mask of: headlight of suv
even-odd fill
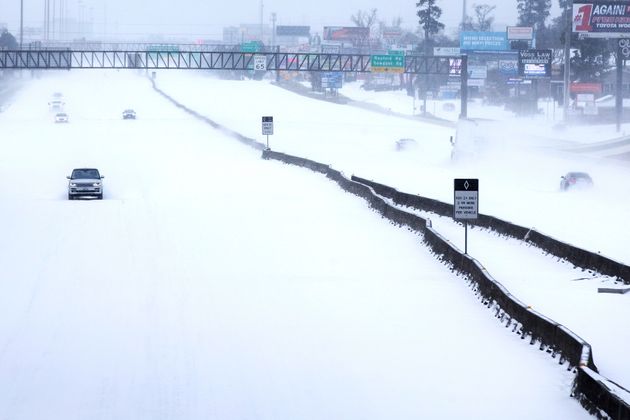
[[[70,183],[71,188],[72,187],[76,187],[77,184],[75,183]]]
[[[101,183],[93,183],[93,186],[96,187],[100,187],[101,185]]]

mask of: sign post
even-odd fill
[[[465,230],[465,254],[467,254],[467,234],[468,220],[474,219],[478,219],[478,201],[479,179],[454,179],[454,211],[453,218],[456,220],[464,220]]]
[[[273,135],[273,117],[271,116],[263,116],[262,119],[262,134],[267,136],[267,140],[266,146],[268,150],[269,148],[269,135]]]

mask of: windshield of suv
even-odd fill
[[[71,179],[99,179],[100,177],[98,170],[94,169],[76,169],[72,171]]]

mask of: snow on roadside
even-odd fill
[[[266,82],[218,80],[207,75],[176,72],[158,72],[157,83],[164,90],[200,113],[210,115],[221,123],[246,135],[264,141],[260,131],[261,115],[274,115],[275,132],[270,140],[272,149],[330,164],[336,169],[387,184],[401,190],[448,202],[452,201],[452,178],[474,177],[480,179],[480,211],[524,226],[533,227],[548,235],[628,264],[630,260],[626,241],[628,230],[619,228],[619,222],[630,218],[626,197],[630,197],[630,184],[619,181],[630,177],[630,168],[623,162],[591,159],[539,148],[512,147],[509,139],[534,124],[526,120],[500,123],[495,127],[484,125],[483,130],[506,139],[504,146],[458,160],[451,160],[452,148],[448,139],[456,133],[451,129],[302,97],[273,86]],[[559,191],[560,177],[570,171],[586,171],[594,178],[595,189],[565,193]],[[416,148],[402,152],[396,151],[396,141],[403,138],[415,139]]]
[[[259,154],[193,120],[155,94],[146,80],[128,72],[81,72],[51,74],[30,84],[16,99],[16,105],[0,116],[0,137],[4,152],[0,159],[0,192],[5,199],[1,212],[0,268],[0,406],[4,415],[16,420],[39,418],[44,409],[50,419],[118,418],[235,419],[239,418],[364,419],[405,418],[589,418],[586,412],[569,396],[572,374],[498,325],[457,276],[437,262],[415,235],[385,223],[361,200],[343,192],[325,177],[298,168],[260,160]],[[65,173],[78,164],[98,166],[105,175],[105,201],[65,201]],[[53,125],[45,105],[51,91],[64,91],[72,119],[69,125]],[[119,113],[130,106],[138,111],[138,121],[121,121]],[[239,114],[245,127],[249,115]]]

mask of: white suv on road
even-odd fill
[[[90,196],[99,199],[103,199],[103,189],[102,180],[104,177],[100,175],[99,170],[92,168],[78,168],[73,170],[71,175],[66,177],[69,179],[68,190],[68,199],[73,200],[78,197],[83,197]]]

